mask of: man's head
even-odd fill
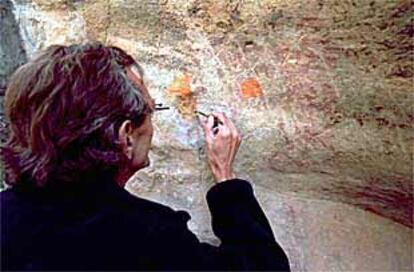
[[[11,78],[6,92],[5,111],[10,123],[10,138],[1,150],[7,173],[7,183],[14,184],[23,176],[28,176],[39,185],[43,185],[54,180],[71,181],[79,177],[101,171],[122,172],[124,180],[135,171],[148,165],[148,154],[153,132],[151,120],[154,104],[142,80],[142,70],[132,57],[118,48],[95,44],[64,46],[52,46],[42,52],[36,57],[18,69]]]

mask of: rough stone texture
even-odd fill
[[[3,95],[6,87],[6,83],[9,76],[15,69],[26,61],[26,56],[22,45],[22,41],[20,37],[18,25],[13,14],[13,6],[11,1],[7,0],[2,0],[0,3],[0,59],[0,95]]]
[[[26,56],[20,36],[19,31],[19,27],[15,19],[13,12],[13,5],[11,1],[7,0],[2,0],[0,3],[0,143],[4,143],[8,136],[8,127],[7,122],[5,119],[3,106],[4,100],[4,94],[9,76],[13,73],[15,69],[26,61]],[[3,169],[3,165],[0,165],[0,189],[3,188],[4,173]]]
[[[132,192],[189,211],[193,217],[190,226],[202,240],[218,243],[211,231],[204,195],[213,182],[205,161],[203,136],[196,117],[188,113],[193,106],[205,112],[213,110],[224,111],[233,119],[243,134],[243,143],[236,162],[237,173],[253,182],[259,199],[270,218],[279,241],[286,248],[294,271],[393,270],[413,270],[412,250],[413,204],[413,76],[413,4],[407,0],[386,1],[312,0],[215,1],[181,0],[143,1],[119,0],[75,1],[15,0],[15,13],[28,55],[53,43],[70,43],[93,39],[124,48],[144,65],[148,88],[157,101],[174,107],[173,111],[157,113],[154,117],[155,135],[152,153],[153,165],[132,179],[128,187]],[[173,82],[185,75],[191,79],[191,96],[177,96],[168,91]],[[252,80],[257,81],[261,95],[249,98],[240,89]]]

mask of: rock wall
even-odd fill
[[[123,48],[136,57],[146,70],[146,84],[157,101],[174,107],[171,111],[158,113],[154,118],[155,134],[151,167],[136,174],[127,187],[132,193],[154,199],[179,209],[187,209],[193,216],[190,226],[202,240],[218,243],[210,228],[210,220],[204,197],[206,191],[213,183],[205,161],[204,141],[198,118],[192,114],[194,108],[205,112],[224,111],[232,118],[243,134],[243,143],[237,158],[236,171],[238,175],[252,181],[258,197],[270,219],[278,240],[287,251],[294,271],[369,270],[409,270],[413,268],[412,250],[413,204],[413,68],[413,4],[407,0],[386,1],[316,0],[308,1],[288,0],[238,1],[162,0],[158,1],[106,0],[87,1],[65,0],[14,0],[14,15],[20,30],[2,23],[15,20],[10,16],[9,0],[0,5],[2,27],[0,44],[3,58],[10,56],[14,63],[5,62],[7,75],[22,61],[21,55],[16,56],[3,35],[22,36],[24,51],[30,57],[39,49],[55,43],[68,44],[92,39]]]
[[[3,105],[4,101],[4,94],[6,87],[8,77],[13,73],[15,69],[26,61],[26,54],[24,50],[22,41],[20,36],[18,23],[16,21],[13,12],[13,5],[11,1],[7,0],[3,0],[0,3],[0,143],[4,143],[8,136],[8,127],[4,115]],[[4,173],[2,163],[0,166],[0,189],[3,188]]]
[[[15,69],[26,61],[26,55],[24,50],[22,41],[20,37],[19,31],[19,27],[15,19],[13,12],[13,6],[11,1],[7,0],[3,0],[0,4],[0,35],[1,39],[0,46],[0,95],[4,95],[4,91],[6,87],[7,79]]]

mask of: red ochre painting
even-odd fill
[[[244,80],[241,84],[241,93],[244,98],[250,98],[259,97],[263,96],[263,91],[257,79],[253,78],[251,78]]]
[[[167,89],[169,95],[177,98],[177,109],[180,114],[186,119],[192,119],[197,106],[197,100],[195,95],[192,91],[191,86],[191,77],[187,74],[179,74]]]

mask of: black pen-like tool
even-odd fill
[[[171,108],[167,106],[165,106],[161,103],[157,103],[159,104],[155,104],[155,110],[158,111],[164,110],[168,110]]]
[[[223,122],[219,120],[215,115],[214,117],[214,121],[213,128],[214,128],[218,127],[219,123],[221,125],[223,125]],[[194,112],[204,117],[208,118],[210,116],[200,111],[196,111]]]

